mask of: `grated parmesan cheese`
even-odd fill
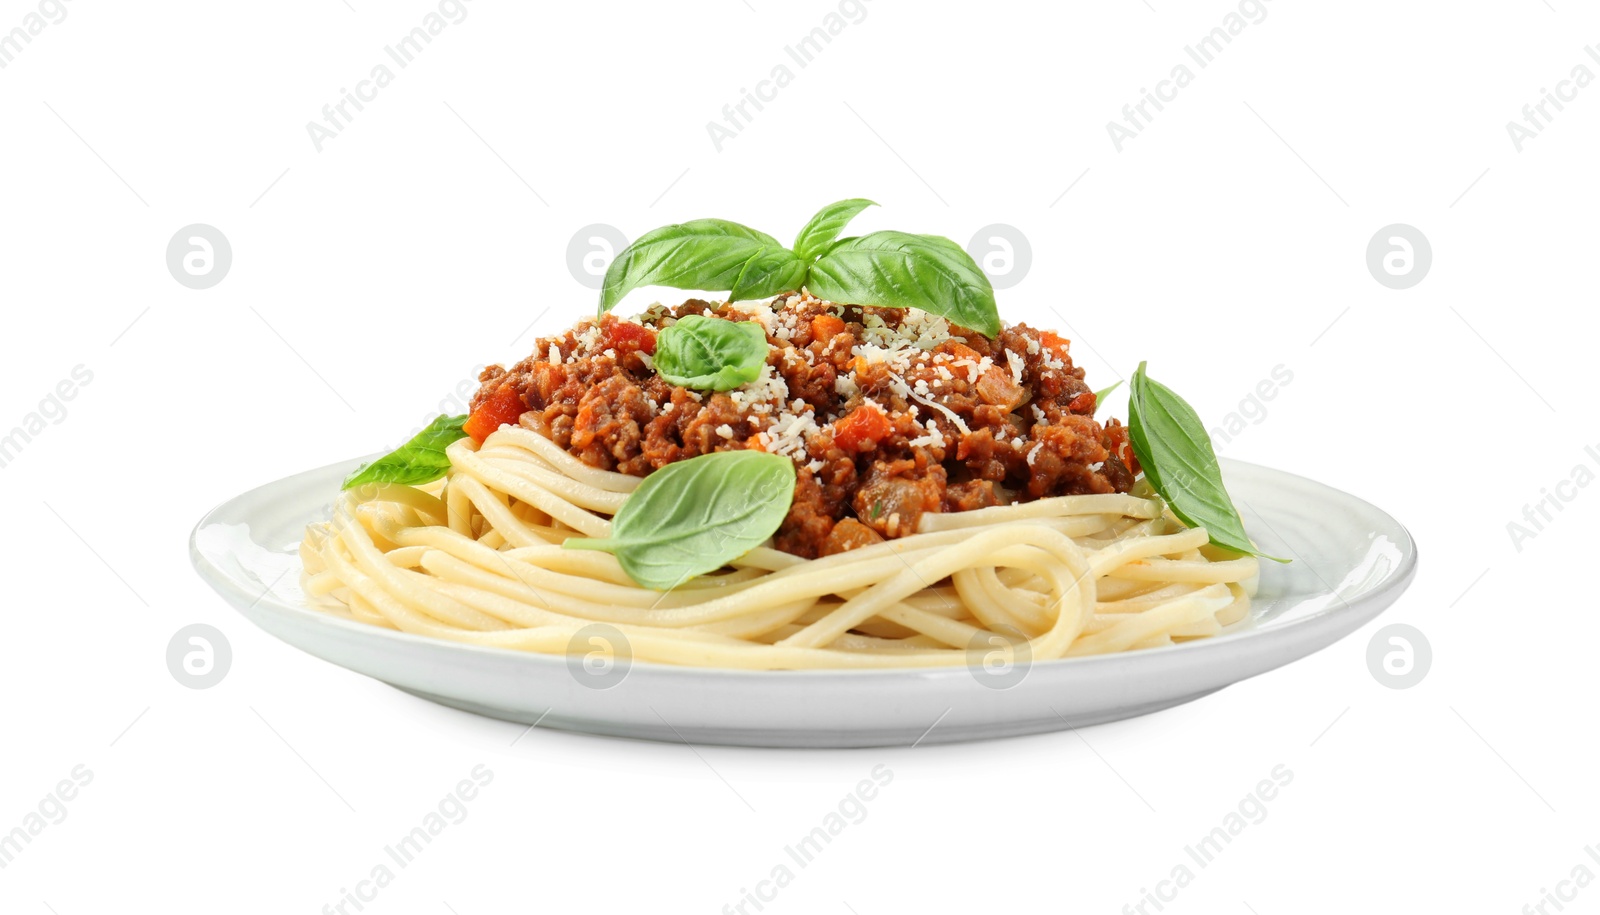
[[[911,398],[941,412],[964,434],[968,434],[971,430],[964,422],[960,416],[942,404],[932,400],[912,394]]]
[[[852,354],[863,359],[870,364],[889,363],[892,351],[871,343],[861,343],[852,348]]]
[[[577,345],[580,350],[587,353],[593,349],[598,342],[602,333],[601,328],[597,325],[591,325],[581,334],[577,336]]]
[[[935,446],[946,447],[946,442],[938,430],[937,423],[931,418],[925,422],[924,427],[928,430],[926,434],[908,442],[911,447],[930,447]],[[911,407],[914,412],[916,407]]]
[[[819,430],[809,406],[801,400],[796,400],[793,412],[780,414],[765,434],[770,443],[764,442],[765,450],[790,457],[798,462],[810,457],[806,447],[806,436]]]
[[[761,300],[733,302],[727,303],[727,309],[742,314],[760,324],[767,333],[772,333],[777,316],[768,303]]]
[[[769,412],[771,404],[776,403],[780,404],[787,400],[790,393],[786,381],[770,364],[762,365],[761,373],[757,379],[727,393],[737,407],[743,409],[748,407],[759,412]],[[759,408],[764,405],[768,405],[766,411]]]

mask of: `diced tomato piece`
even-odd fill
[[[1026,391],[1014,381],[1012,374],[1008,369],[995,366],[984,372],[979,378],[975,386],[976,392],[984,403],[999,406],[1008,413],[1020,406],[1027,397]]]
[[[1125,466],[1134,474],[1141,473],[1141,468],[1133,450],[1128,434],[1127,428],[1113,419],[1104,429],[1108,450],[1122,461]]]
[[[840,318],[831,314],[822,314],[812,319],[811,324],[812,340],[826,342],[844,332],[846,328],[845,322]]]
[[[481,445],[485,439],[502,425],[516,425],[527,408],[520,395],[512,386],[507,384],[502,386],[473,410],[462,429]]]
[[[955,342],[946,342],[939,347],[957,360],[967,359],[977,363],[981,358],[977,351],[961,343]]]
[[[606,324],[602,349],[609,348],[615,349],[619,359],[630,352],[637,351],[650,355],[654,354],[656,346],[656,336],[653,330],[631,322],[613,319]]]
[[[872,405],[862,405],[833,423],[835,444],[847,451],[865,451],[875,447],[882,440],[890,435],[893,430],[891,422],[881,409]]]
[[[1050,331],[1043,331],[1040,335],[1041,344],[1052,351],[1059,358],[1065,360],[1069,358],[1068,350],[1070,346],[1070,340],[1062,337]]]
[[[1073,398],[1069,403],[1068,407],[1072,412],[1084,415],[1092,415],[1097,404],[1094,392],[1085,392]]]

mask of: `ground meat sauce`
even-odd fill
[[[1137,470],[1125,428],[1114,419],[1104,426],[1094,420],[1095,398],[1068,354],[1068,340],[1021,325],[1006,327],[995,341],[921,311],[839,305],[797,293],[767,302],[717,305],[694,299],[672,309],[658,305],[636,318],[603,317],[537,342],[536,352],[509,370],[494,365],[482,372],[474,408],[509,386],[525,403],[532,426],[591,467],[641,476],[675,461],[715,451],[754,448],[788,456],[799,466],[792,508],[776,536],[776,547],[810,559],[914,533],[925,513],[962,511],[1059,495],[1126,492]],[[656,331],[689,314],[761,323],[771,348],[758,380],[730,392],[701,392],[673,386],[651,368]]]

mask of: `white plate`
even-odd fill
[[[1034,663],[1015,684],[1002,689],[965,667],[908,670],[749,672],[633,663],[619,682],[600,690],[568,667],[579,660],[435,640],[349,621],[307,608],[301,588],[297,547],[307,522],[327,518],[341,481],[359,462],[347,462],[299,474],[249,491],[217,507],[199,522],[191,538],[191,556],[200,576],[257,626],[306,652],[439,703],[509,721],[616,736],[750,746],[853,747],[947,742],[1043,732],[1136,716],[1181,704],[1320,650],[1363,625],[1398,598],[1415,575],[1417,550],[1407,530],[1391,517],[1362,500],[1299,476],[1226,459],[1223,472],[1253,537],[1267,553],[1294,558],[1288,566],[1263,560],[1260,589],[1249,618],[1218,637],[1136,652]]]

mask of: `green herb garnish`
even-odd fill
[[[945,237],[883,231],[837,241],[809,268],[806,284],[813,294],[835,301],[900,308],[914,307],[945,318],[993,338],[1000,332],[1000,322],[990,281],[965,250]]]
[[[441,415],[404,445],[389,454],[359,468],[343,482],[342,489],[347,490],[359,485],[375,483],[392,483],[416,485],[433,481],[445,475],[451,465],[444,451],[450,444],[468,435],[462,428],[468,417],[464,415],[452,416]]]
[[[1105,397],[1122,385],[1123,381],[1118,379],[1118,381],[1098,391],[1094,392],[1095,400],[1095,411],[1097,412],[1103,402]]]
[[[563,543],[567,548],[600,550],[614,554],[629,577],[643,587],[668,591],[693,577],[715,571],[765,541],[779,528],[791,505],[796,479],[795,465],[788,457],[751,450],[710,453],[670,464],[647,476],[613,517],[610,538],[569,538]]]
[[[793,249],[801,260],[809,262],[821,255],[837,238],[849,221],[868,207],[878,205],[874,202],[860,197],[836,202],[821,209],[797,235]]]
[[[1250,542],[1238,512],[1225,489],[1215,452],[1205,429],[1194,409],[1172,390],[1148,377],[1142,361],[1131,379],[1129,409],[1129,439],[1146,478],[1181,520],[1192,526],[1205,528],[1213,545],[1239,553],[1260,556],[1282,562],[1289,561],[1261,553]]]
[[[965,250],[946,237],[889,231],[836,239],[847,223],[873,202],[858,198],[831,203],[816,214],[797,237],[794,250],[784,248],[771,236],[727,220],[703,219],[659,228],[646,233],[617,256],[608,270],[601,290],[599,313],[604,314],[635,288],[652,285],[713,291],[728,290],[729,301],[768,297],[806,287],[814,294],[840,303],[897,308],[918,308],[994,338],[1001,330],[991,282]]]
[[[805,275],[805,265],[773,237],[733,222],[716,219],[701,219],[658,228],[644,234],[616,257],[608,269],[602,285],[599,314],[609,311],[629,292],[642,286],[657,285],[681,289],[730,290],[730,300],[757,298],[798,288]]]
[[[769,347],[763,327],[754,321],[732,321],[689,314],[659,332],[653,365],[660,376],[675,385],[701,390],[728,391],[755,380],[766,362]]]

